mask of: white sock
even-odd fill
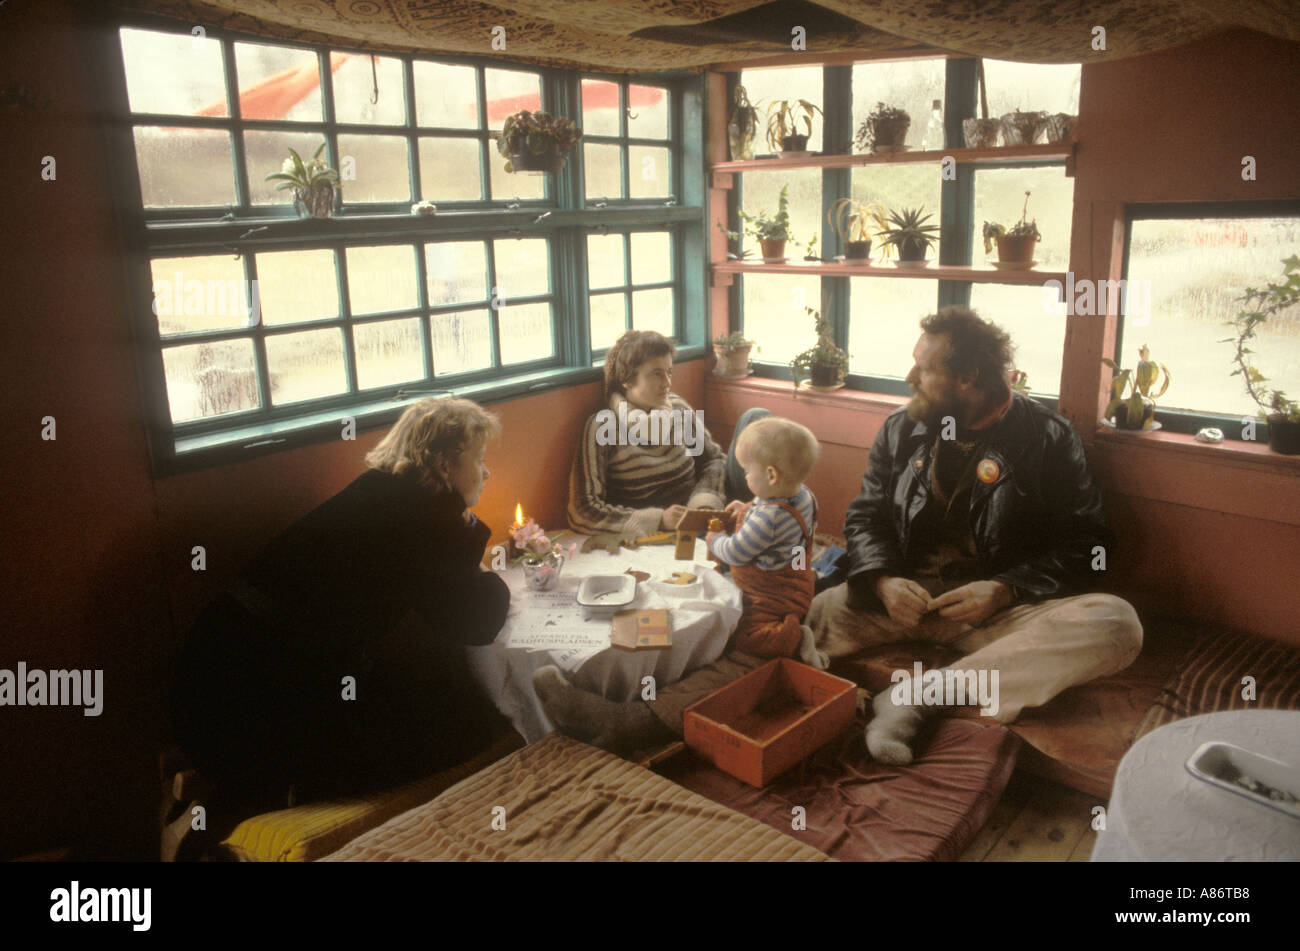
[[[817,649],[814,632],[808,625],[802,625],[802,639],[798,654],[799,658],[803,663],[820,670],[826,670],[829,666],[829,655]]]

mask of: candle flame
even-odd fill
[[[516,525],[522,525],[524,521],[522,511],[521,504],[517,503],[515,513],[515,521]]]

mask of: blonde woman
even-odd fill
[[[366,472],[272,541],[198,619],[185,645],[171,703],[177,739],[230,801],[258,807],[381,788],[463,761],[487,743],[502,722],[473,685],[464,662],[463,646],[490,643],[502,627],[509,604],[509,590],[496,574],[480,569],[490,530],[472,514],[488,475],[483,453],[501,428],[496,418],[467,399],[425,399],[411,406],[366,459]]]

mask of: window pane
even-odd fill
[[[166,348],[162,351],[171,417],[174,423],[254,409],[259,406],[257,379],[252,340],[242,339]]]
[[[976,283],[971,285],[971,307],[985,319],[997,324],[1010,334],[1016,347],[1016,368],[1027,373],[1031,392],[1052,395],[1059,395],[1065,333],[1065,306],[1055,291],[1046,291],[1041,287]]]
[[[363,324],[354,327],[353,332],[356,355],[358,384],[361,389],[408,382],[424,378],[424,367],[419,318],[405,320]]]
[[[353,314],[369,314],[414,309],[418,304],[414,247],[405,245],[372,247],[354,247],[346,249],[346,260],[350,303]]]
[[[411,193],[406,139],[398,136],[360,135],[339,134],[338,141],[340,156],[339,171],[344,174],[355,174],[355,179],[343,181],[343,200],[350,202],[409,201]]]
[[[550,288],[548,241],[544,239],[502,239],[494,241],[495,267],[495,286],[492,293],[504,297],[508,301],[517,298],[549,294]]]
[[[851,278],[849,342],[850,372],[876,376],[904,378],[913,366],[912,352],[921,334],[920,320],[937,310],[937,281],[917,279],[879,278]]]
[[[487,115],[489,128],[498,131],[503,127],[505,118],[523,109],[532,112],[541,111],[541,89],[539,73],[488,68],[485,72],[485,85],[487,97]]]
[[[255,205],[291,205],[293,201],[293,188],[279,190],[280,180],[266,181],[266,175],[283,172],[284,161],[292,159],[288,149],[293,148],[305,164],[310,164],[313,155],[324,141],[321,131],[283,132],[250,130],[244,132],[245,157],[251,202]],[[320,157],[322,161],[329,162],[328,148]]]
[[[996,222],[1009,229],[1019,221],[1028,190],[1028,219],[1036,222],[1043,240],[1035,245],[1034,257],[1042,269],[1065,270],[1068,266],[1074,184],[1072,179],[1065,176],[1063,167],[1013,169],[976,169],[974,176],[974,218],[973,263],[998,260],[996,242],[988,255],[984,254],[982,236],[983,222]]]
[[[502,365],[534,361],[552,356],[555,351],[551,323],[551,305],[544,302],[504,307],[499,312],[500,345]]]
[[[479,200],[483,199],[480,166],[480,143],[474,139],[420,138],[419,143],[420,168],[422,199],[437,201]]]
[[[654,330],[668,337],[674,336],[674,320],[673,293],[671,287],[646,291],[636,291],[632,295],[633,328],[641,330]]]
[[[923,208],[923,215],[930,215],[926,224],[938,226],[940,222],[941,189],[939,166],[926,164],[910,165],[877,166],[854,169],[851,174],[853,198],[870,206],[876,205],[888,212],[901,212],[906,209]],[[880,247],[882,239],[875,233],[876,225],[872,222],[872,257],[881,265],[893,267],[892,261],[897,259],[896,253],[886,260]],[[937,262],[939,243],[928,249],[927,258]],[[843,254],[843,248],[836,247],[836,254]]]
[[[788,185],[788,202],[792,243],[787,244],[786,253],[789,258],[797,260],[801,256],[795,245],[803,246],[815,235],[821,235],[821,172],[817,169],[792,169],[778,171],[746,172],[743,176],[742,209],[753,217],[763,212],[770,217],[778,215],[779,197],[782,186]],[[751,236],[745,234],[742,246],[753,250],[756,260],[760,249],[757,241]],[[743,220],[740,225],[743,232]]]
[[[669,130],[668,103],[668,91],[660,87],[629,85],[629,102],[628,135],[633,138],[644,138],[667,139]]]
[[[645,284],[671,281],[671,238],[667,232],[641,232],[631,234],[631,253],[633,268],[632,281],[636,284]]]
[[[814,320],[805,311],[805,306],[820,307],[820,279],[814,276],[773,274],[745,274],[742,279],[744,307],[743,332],[761,347],[761,353],[756,351],[752,359],[766,363],[787,364],[793,356],[815,343]]]
[[[583,116],[582,126],[584,135],[597,135],[616,136],[620,135],[619,110],[619,87],[616,83],[592,79],[583,79],[581,83]]]
[[[485,369],[492,365],[490,326],[488,312],[483,310],[469,312],[438,314],[430,318],[435,376]]]
[[[120,34],[129,105],[133,112],[222,117],[229,115],[220,42],[210,38],[122,28]]]
[[[906,111],[911,119],[905,142],[913,150],[920,149],[932,112],[933,100],[944,100],[946,67],[943,59],[876,64],[854,65],[852,73],[852,119],[851,130],[855,140],[861,124],[880,102]],[[854,144],[853,152],[860,151]]]
[[[343,123],[358,123],[388,125],[400,125],[406,122],[404,79],[401,60],[393,57],[331,52],[330,59],[333,72],[333,86],[336,121]]]
[[[143,203],[146,208],[161,207],[219,206],[233,204],[235,200],[231,139],[226,131],[150,127],[144,126],[133,129]]]
[[[545,186],[548,175],[544,173],[508,172],[504,168],[507,158],[497,152],[496,139],[492,138],[489,144],[489,159],[491,198],[499,200],[515,199],[536,200],[545,198]]]
[[[1248,288],[1282,282],[1282,259],[1296,253],[1300,243],[1300,218],[1224,219],[1135,221],[1130,224],[1128,279],[1120,365],[1128,369],[1137,366],[1139,346],[1149,344],[1151,359],[1167,365],[1174,375],[1169,389],[1158,401],[1158,406],[1253,417],[1259,408],[1250,398],[1240,376],[1232,376],[1234,344],[1218,342],[1233,335],[1232,321],[1243,305],[1236,299]],[[1294,398],[1300,387],[1300,306],[1293,306],[1259,326],[1251,343],[1253,365],[1269,380],[1265,388],[1276,387]]]
[[[459,302],[488,301],[485,252],[483,242],[447,242],[425,245],[428,301],[430,306]]]
[[[627,328],[626,319],[626,295],[619,292],[611,294],[590,295],[591,347],[593,351],[605,349],[612,345]]]
[[[594,199],[617,199],[622,197],[621,164],[622,147],[615,145],[584,143],[585,195],[589,202]]]
[[[445,128],[478,129],[478,100],[475,67],[416,61],[414,65],[414,80],[418,125]]]
[[[593,288],[621,286],[627,283],[624,255],[624,236],[619,234],[589,235],[587,239],[589,287]]]
[[[796,68],[743,69],[739,82],[744,85],[751,103],[763,102],[759,118],[759,132],[754,145],[755,154],[771,153],[779,149],[779,144],[774,148],[766,142],[765,133],[768,117],[765,105],[777,100],[787,100],[796,108],[800,99],[804,99],[821,109],[824,105],[822,98],[822,68],[818,66]],[[823,149],[823,116],[815,113],[812,122],[812,132],[807,145],[808,150],[816,152]],[[806,134],[807,128],[801,119],[792,131],[797,134]],[[803,112],[799,109],[797,115],[802,116]]]
[[[672,182],[669,150],[658,148],[632,145],[628,149],[630,198],[666,197],[671,194]]]
[[[158,320],[159,334],[164,335],[238,328],[250,325],[250,311],[254,309],[255,297],[246,281],[243,264],[226,254],[212,256],[173,258],[158,258],[151,261],[154,300],[153,307]]]
[[[997,117],[1017,109],[1024,111],[1041,111],[1074,115],[1078,113],[1081,68],[1078,64],[1049,65],[1010,62],[985,59],[985,78],[988,85],[987,97],[991,117]]]
[[[320,90],[319,63],[316,54],[311,51],[261,44],[235,43],[235,52],[240,102],[240,114],[243,119],[308,121],[319,122],[323,119]]]
[[[343,341],[341,329],[332,328],[299,333],[268,336],[265,341],[270,378],[272,403],[279,405],[346,392],[347,387],[343,356]]]
[[[263,325],[272,326],[338,316],[338,282],[334,253],[328,250],[294,251],[257,253],[256,260]]]

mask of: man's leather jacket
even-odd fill
[[[1066,596],[1098,587],[1098,574],[1092,569],[1099,545],[1110,560],[1115,540],[1106,522],[1079,435],[1067,419],[1017,392],[1007,413],[987,431],[979,459],[996,464],[996,472],[987,464],[970,491],[970,523],[983,578],[1012,584],[1021,600],[1034,601]],[[934,543],[932,527],[938,519],[938,502],[931,504],[930,469],[936,434],[908,417],[904,406],[887,417],[871,449],[861,491],[846,512],[845,529],[849,558],[848,581],[857,590],[867,589],[881,573],[910,577]]]

